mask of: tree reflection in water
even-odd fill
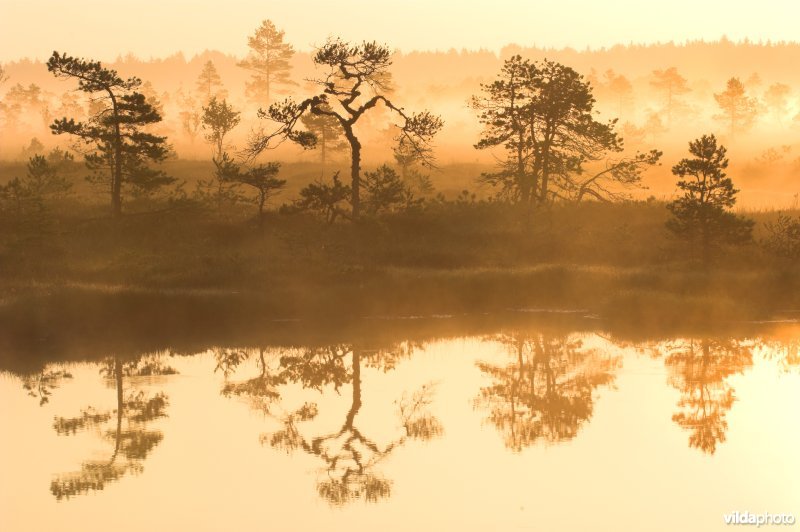
[[[67,436],[93,428],[98,430],[106,441],[113,443],[113,449],[108,459],[84,461],[79,471],[58,475],[51,483],[51,492],[59,500],[65,499],[91,491],[102,490],[108,482],[117,480],[127,473],[137,473],[143,470],[142,463],[148,455],[163,439],[162,432],[148,429],[148,424],[157,418],[164,417],[169,398],[162,392],[151,396],[140,390],[133,389],[124,391],[124,378],[163,375],[169,375],[177,373],[173,368],[166,366],[158,355],[148,355],[132,360],[125,361],[118,357],[108,358],[100,372],[113,381],[116,390],[117,408],[112,411],[100,411],[90,405],[77,416],[69,418],[55,417],[53,427],[58,435]],[[107,427],[109,422],[115,423],[111,428]]]
[[[582,339],[571,337],[553,337],[541,334],[503,336],[499,338],[507,347],[514,360],[506,364],[477,363],[480,370],[493,381],[491,385],[482,388],[475,405],[489,410],[488,420],[502,433],[506,447],[516,452],[539,441],[554,443],[574,439],[582,424],[591,418],[594,404],[593,391],[600,386],[612,384],[614,377],[613,373],[620,363],[619,357],[584,347]]]
[[[288,413],[272,414],[269,410],[271,404],[263,403],[264,411],[279,421],[282,429],[261,435],[262,443],[289,453],[301,451],[317,457],[324,463],[323,478],[317,484],[318,494],[332,505],[341,505],[361,499],[372,503],[390,496],[392,483],[376,470],[377,465],[410,438],[424,440],[433,438],[443,433],[441,423],[427,411],[434,391],[432,385],[427,385],[412,394],[405,394],[397,403],[397,414],[404,433],[385,445],[379,445],[363,432],[356,419],[362,404],[362,365],[387,371],[393,369],[398,361],[410,354],[411,346],[404,344],[393,349],[368,351],[345,344],[283,351],[279,358],[279,367],[275,370],[265,371],[264,350],[260,350],[260,376],[240,383],[224,385],[223,394],[234,395],[268,396],[270,402],[277,402],[280,396],[278,387],[285,384],[298,384],[305,388],[323,392],[329,385],[337,393],[342,386],[350,385],[352,389],[350,405],[341,428],[332,432],[311,436],[304,435],[302,424],[316,419],[319,413],[318,403],[308,402]]]
[[[72,374],[65,370],[48,369],[46,365],[40,372],[22,377],[23,387],[31,397],[38,398],[40,407],[47,404],[54,390],[58,388],[63,380],[73,378]]]
[[[255,377],[244,381],[232,382],[229,379],[243,363],[255,355],[257,351],[244,349],[217,349],[214,353],[216,363],[215,372],[221,371],[225,380],[221,393],[227,397],[237,397],[245,399],[253,409],[269,413],[271,403],[278,400],[280,396],[277,387],[286,382],[278,370],[271,368],[267,359],[268,353],[261,347],[257,352],[256,362],[260,373]]]
[[[780,341],[776,341],[766,342],[759,345],[765,347],[764,355],[766,359],[774,361],[782,372],[787,373],[800,370],[800,340],[793,338]]]
[[[670,384],[679,390],[681,395],[678,405],[681,410],[672,416],[673,421],[685,429],[690,430],[689,445],[709,454],[715,453],[718,443],[725,442],[728,425],[726,415],[731,408],[735,400],[734,390],[727,381],[728,376],[741,373],[752,364],[752,350],[733,340],[721,341],[703,339],[683,341],[670,346],[665,362],[670,371]]]

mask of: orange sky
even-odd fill
[[[246,52],[246,38],[263,19],[270,19],[286,31],[288,40],[301,50],[323,42],[328,35],[339,35],[346,39],[377,40],[405,51],[417,49],[482,48],[497,50],[509,43],[555,47],[593,48],[618,44],[681,41],[692,39],[716,40],[724,34],[733,40],[800,40],[800,0],[762,0],[758,2],[734,0],[561,0],[557,2],[534,0],[451,1],[381,0],[297,0],[138,0],[139,11],[130,10],[131,2],[88,0],[0,0],[0,62],[28,57],[45,60],[54,49],[106,61],[131,51],[141,58],[164,57],[180,50],[189,56],[209,48],[240,56]]]

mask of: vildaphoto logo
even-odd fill
[[[754,525],[758,527],[768,525],[794,525],[796,521],[794,514],[782,514],[762,513],[758,514],[747,511],[741,512],[736,511],[724,515],[724,520],[727,525]]]

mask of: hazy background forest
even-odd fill
[[[391,69],[393,95],[408,109],[430,109],[444,119],[444,127],[435,140],[438,171],[428,173],[436,191],[452,198],[464,189],[484,198],[494,193],[475,179],[494,165],[496,152],[474,149],[482,130],[468,99],[480,93],[480,85],[493,81],[505,59],[517,54],[532,60],[549,59],[573,68],[591,82],[600,119],[619,119],[617,127],[628,151],[658,148],[665,153],[664,164],[647,170],[642,187],[631,191],[634,198],[669,199],[676,190],[670,164],[682,156],[689,140],[714,131],[730,151],[730,172],[741,191],[738,205],[753,208],[795,207],[800,173],[800,74],[795,67],[800,50],[797,43],[733,42],[726,39],[715,42],[690,42],[685,44],[621,45],[599,50],[543,49],[508,45],[500,51],[394,52]],[[251,131],[264,125],[255,115],[259,107],[266,107],[263,94],[246,94],[252,71],[239,65],[244,58],[209,51],[189,58],[180,53],[168,57],[145,60],[129,54],[103,65],[118,71],[122,77],[137,76],[144,81],[141,90],[163,114],[163,121],[152,128],[159,134],[167,136],[173,151],[166,168],[190,186],[213,172],[213,147],[203,139],[205,132],[198,120],[210,94],[223,96],[242,118],[226,139],[232,149],[244,149]],[[65,116],[85,119],[90,112],[90,101],[72,85],[49,74],[43,58],[5,62],[0,104],[0,157],[4,161],[0,171],[3,181],[24,172],[24,163],[35,153],[48,153],[55,148],[70,150],[70,139],[51,135],[49,127],[53,119]],[[732,138],[714,95],[723,92],[729,79],[740,79],[748,97],[757,99],[757,113],[752,124]],[[387,113],[377,112],[360,125],[366,170],[384,163],[396,164],[392,156],[393,123]],[[298,189],[320,176],[320,150],[305,150],[288,144],[262,157],[287,163],[288,189]],[[306,80],[316,77],[311,53],[299,51],[290,56],[286,83],[275,83],[273,101],[290,95],[300,101],[314,90]],[[658,85],[653,71],[672,69],[686,80],[686,90],[676,95],[669,109],[667,91]],[[350,164],[345,143],[326,156],[329,170],[344,169]],[[209,62],[218,78],[204,89],[201,75]]]

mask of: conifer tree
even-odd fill
[[[284,31],[278,30],[270,20],[264,20],[252,36],[248,38],[248,46],[250,50],[245,60],[241,61],[238,65],[253,72],[252,79],[246,85],[246,95],[254,101],[266,107],[272,103],[272,97],[277,85],[295,85],[289,76],[291,69],[290,61],[295,52],[292,46],[284,41]]]
[[[48,70],[57,77],[78,80],[78,89],[100,100],[95,108],[96,112],[85,122],[76,122],[74,118],[62,118],[55,120],[50,127],[54,134],[69,134],[78,138],[86,150],[85,163],[94,173],[89,179],[109,186],[113,217],[122,214],[122,200],[123,184],[140,193],[148,193],[175,181],[161,170],[151,168],[150,164],[161,162],[167,158],[170,150],[165,138],[145,131],[147,126],[160,122],[162,118],[141,92],[137,92],[143,82],[135,76],[124,80],[113,70],[104,68],[100,62],[81,59],[54,52],[47,64]]]
[[[704,264],[709,264],[712,252],[722,244],[742,244],[752,239],[753,221],[737,215],[730,211],[736,201],[737,190],[725,172],[729,162],[724,145],[717,145],[717,138],[713,135],[705,135],[689,143],[689,151],[695,157],[682,159],[671,171],[680,178],[677,184],[678,188],[682,191],[682,195],[667,206],[673,217],[667,221],[667,228],[678,236],[687,240],[695,252],[699,246]]]

